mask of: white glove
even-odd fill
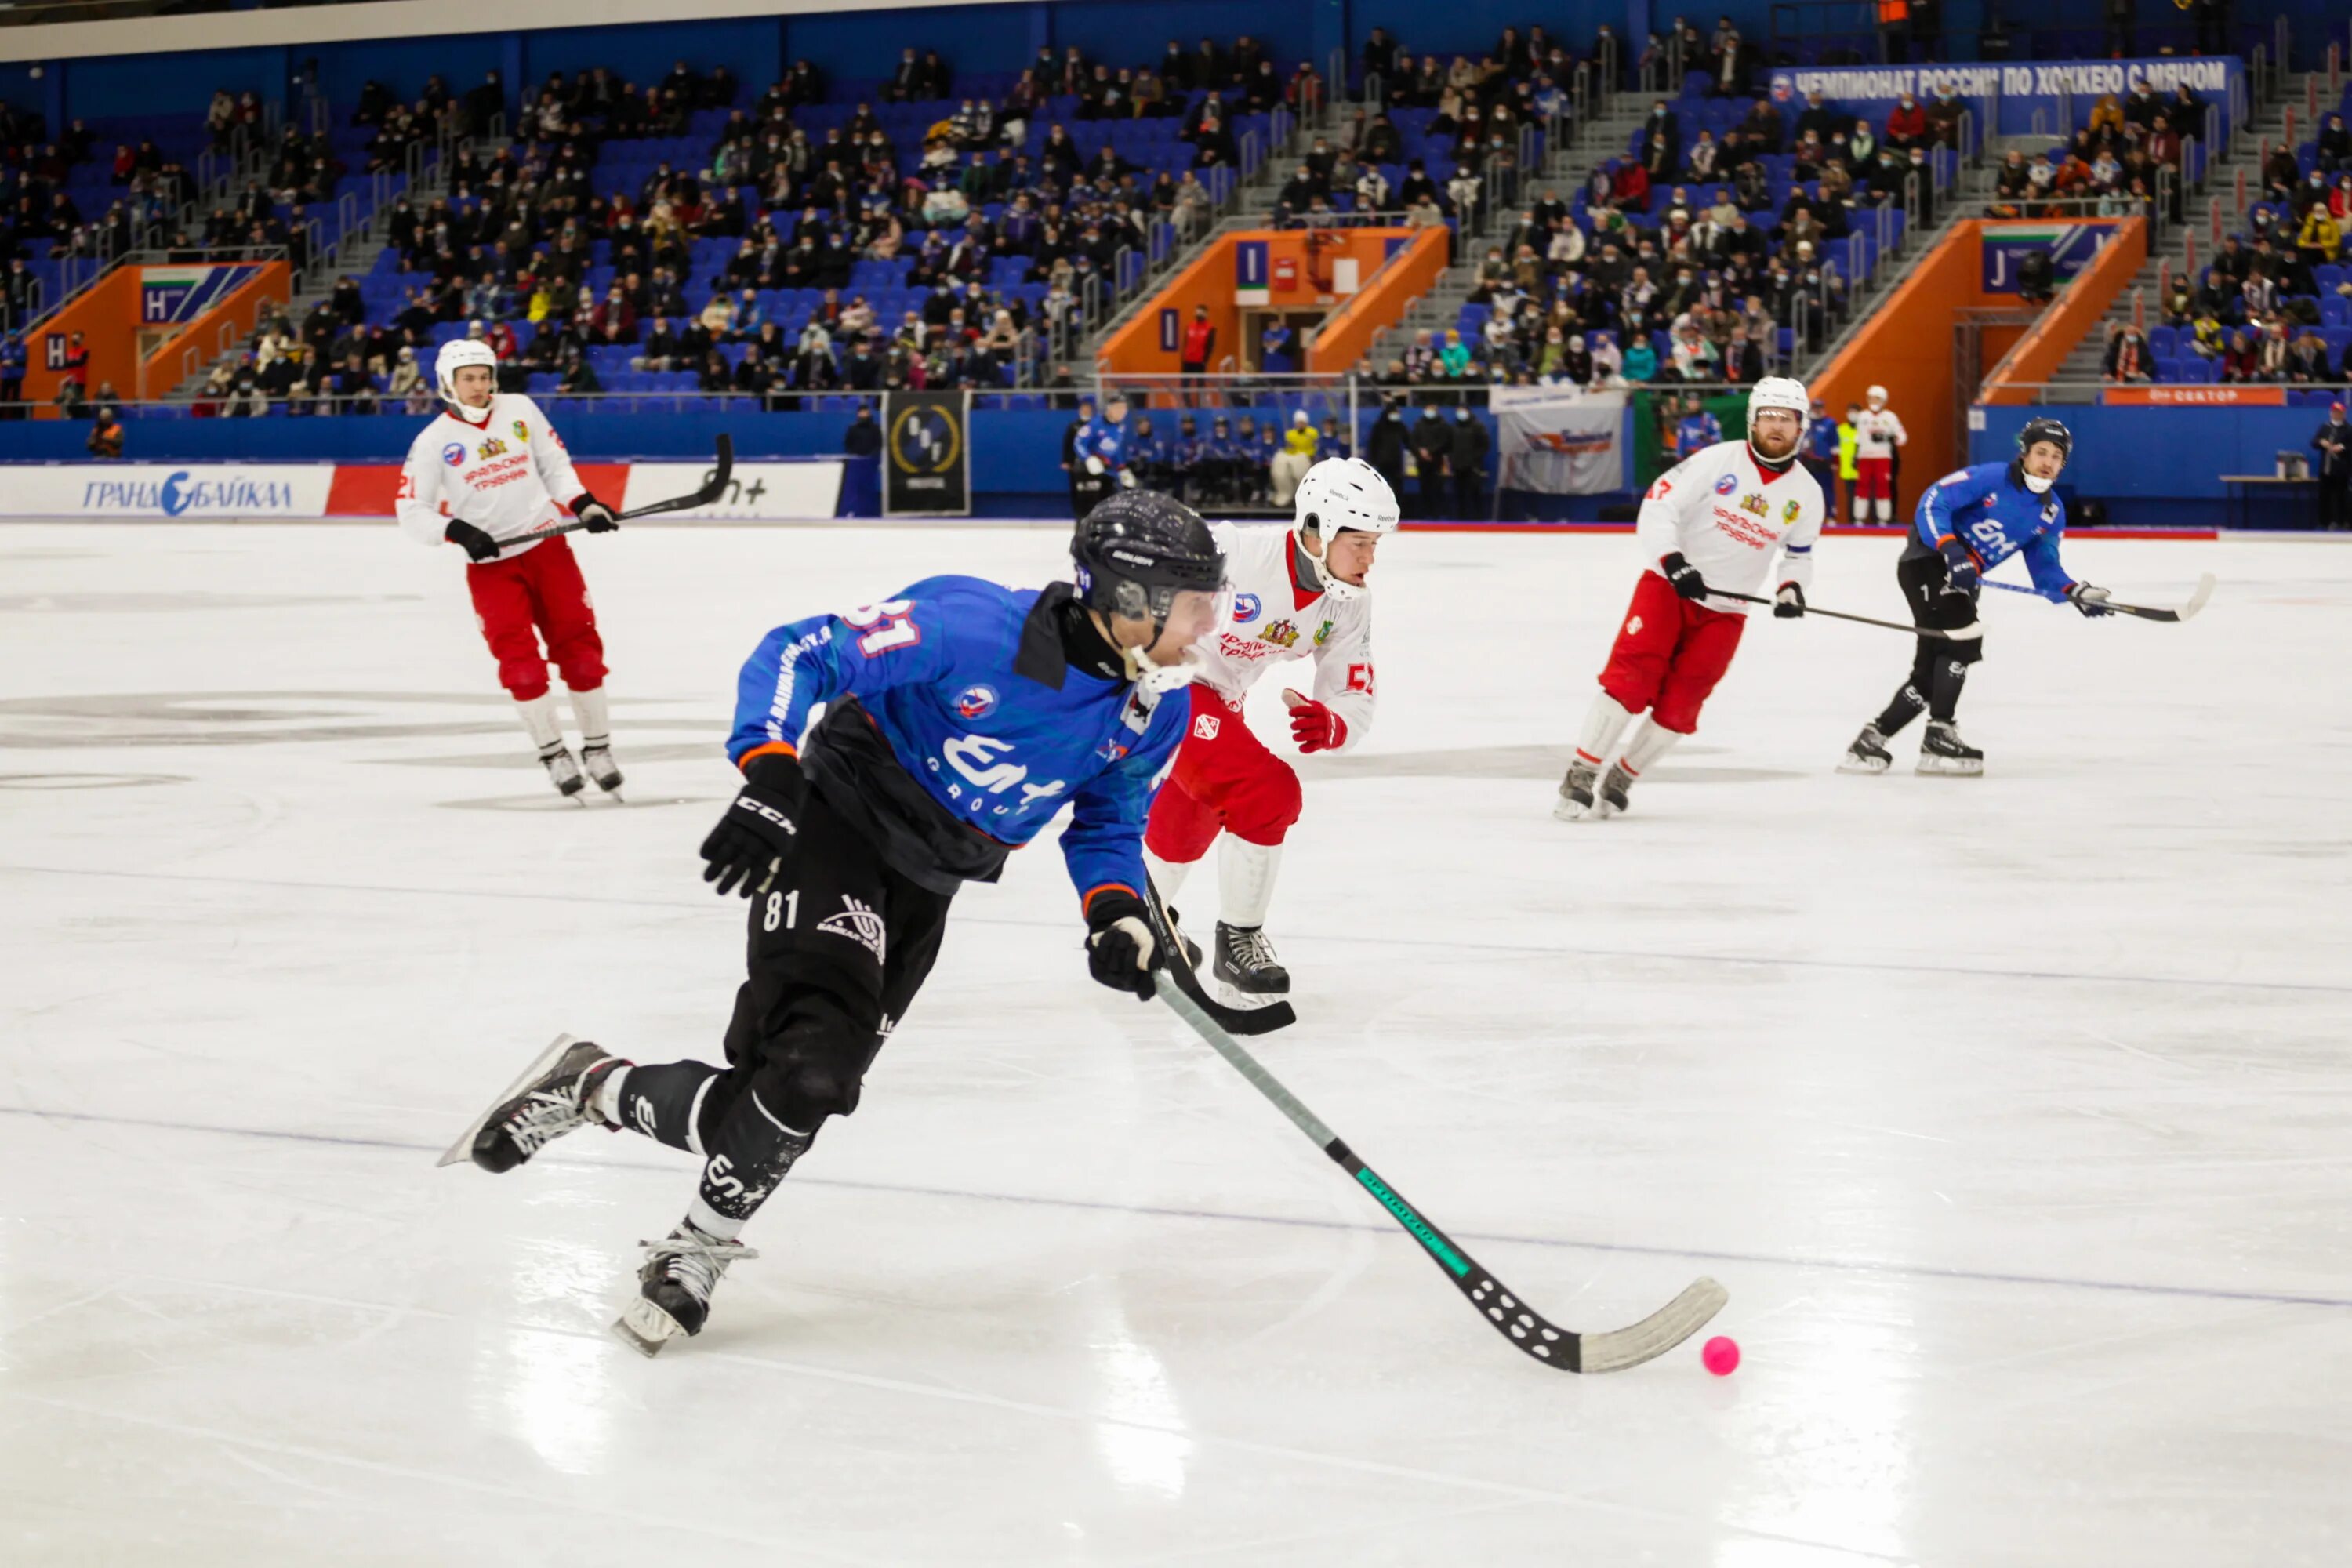
[[[1089,456],[1086,460],[1086,469],[1090,476],[1100,476],[1105,470],[1105,466],[1099,456]]]
[[[1121,469],[1118,475],[1118,483],[1121,488],[1134,488],[1139,481],[1132,470]]]

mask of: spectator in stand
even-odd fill
[[[92,458],[101,460],[118,460],[123,457],[125,432],[113,405],[106,405],[99,407],[85,447]]]
[[[1928,145],[1931,139],[1928,116],[1913,93],[1906,91],[1900,94],[1895,107],[1889,112],[1885,129],[1885,140],[1889,145],[1906,150]]]
[[[0,419],[21,419],[27,416],[23,396],[27,357],[21,330],[11,329],[0,342]]]
[[[1654,101],[1650,118],[1643,122],[1639,160],[1650,184],[1669,184],[1678,176],[1683,167],[1681,132],[1678,119],[1664,99]]]
[[[2342,114],[2330,112],[2326,118],[2326,122],[2317,134],[2315,141],[2316,167],[2325,173],[2332,174],[2352,168],[2352,131],[2348,131]]]
[[[2103,374],[2108,382],[2122,384],[2146,383],[2152,379],[2153,361],[2146,337],[2134,326],[2110,322],[2110,333],[2103,361]]]

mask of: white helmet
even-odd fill
[[[1867,388],[1865,395],[1868,405],[1874,409],[1883,407],[1888,400],[1888,391],[1882,385],[1874,384]]]
[[[1790,412],[1799,421],[1799,438],[1801,442],[1811,419],[1811,404],[1807,389],[1801,382],[1790,377],[1766,377],[1754,384],[1748,405],[1747,426],[1752,438],[1756,414],[1765,409]]]
[[[437,390],[442,400],[455,406],[459,405],[454,384],[454,373],[461,367],[478,365],[489,369],[495,376],[499,361],[495,353],[485,341],[460,337],[443,344],[436,360],[436,378]]]
[[[1387,480],[1368,461],[1353,457],[1326,458],[1313,465],[1300,481],[1296,495],[1293,536],[1302,542],[1300,553],[1307,557],[1309,572],[1320,579],[1325,592],[1335,599],[1354,598],[1365,591],[1361,588],[1322,571],[1320,558],[1304,550],[1303,540],[1310,531],[1328,548],[1329,540],[1343,530],[1384,534],[1397,529],[1401,508]]]

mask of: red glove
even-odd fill
[[[1303,753],[1337,749],[1344,743],[1347,731],[1343,719],[1321,701],[1297,698],[1296,693],[1286,693],[1294,740]]]

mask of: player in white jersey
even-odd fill
[[[1776,617],[1801,616],[1811,573],[1811,552],[1825,520],[1819,482],[1797,460],[1809,416],[1807,389],[1792,378],[1768,377],[1756,384],[1748,401],[1747,439],[1707,446],[1664,475],[1649,489],[1637,515],[1636,533],[1645,562],[1560,789],[1554,814],[1565,820],[1601,819],[1627,808],[1630,786],[1678,741],[1694,731],[1701,706],[1728,667],[1745,626],[1745,606],[1739,601],[1709,596],[1711,588],[1756,595],[1770,576],[1776,552],[1780,562],[1774,607]],[[1617,752],[1627,725],[1645,710],[1649,716]]]
[[[413,441],[400,481],[396,510],[401,528],[424,544],[455,543],[467,552],[469,591],[484,637],[498,661],[499,675],[556,787],[569,798],[583,789],[582,767],[607,792],[617,793],[624,780],[612,757],[603,651],[591,599],[566,539],[534,537],[565,520],[556,496],[592,533],[617,528],[614,510],[586,490],[552,426],[530,397],[496,392],[496,354],[482,342],[460,339],[442,346],[435,374],[446,408]],[[582,753],[576,763],[564,742],[548,674],[550,661],[561,670],[582,732]]]
[[[1855,462],[1856,472],[1852,504],[1853,522],[1869,521],[1874,510],[1875,520],[1883,523],[1893,521],[1895,491],[1895,449],[1907,444],[1907,434],[1898,416],[1887,406],[1888,394],[1885,386],[1872,385],[1866,391],[1867,407],[1853,422],[1856,434]]]
[[[1244,994],[1271,995],[1287,992],[1290,981],[1263,931],[1286,833],[1300,814],[1302,796],[1297,774],[1250,731],[1243,710],[1246,692],[1273,666],[1309,657],[1317,663],[1313,697],[1285,691],[1293,738],[1302,752],[1343,751],[1362,741],[1373,719],[1375,684],[1365,583],[1381,538],[1398,527],[1399,507],[1388,482],[1368,462],[1351,458],[1319,461],[1298,482],[1291,530],[1220,523],[1212,529],[1225,556],[1233,602],[1229,621],[1192,647],[1202,665],[1191,689],[1191,728],[1147,821],[1146,860],[1161,895],[1169,898],[1223,832],[1213,974]]]

